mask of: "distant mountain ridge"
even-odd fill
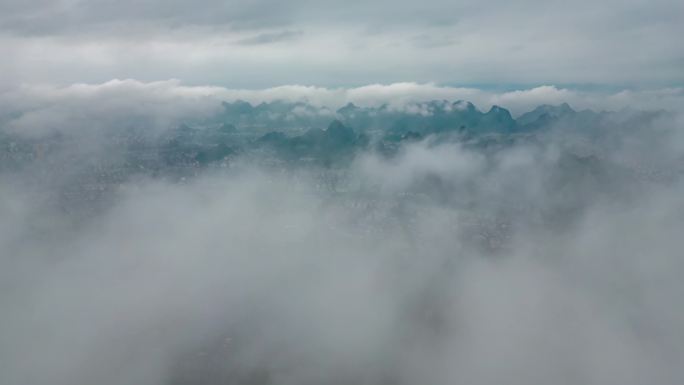
[[[277,128],[282,131],[303,132],[309,129],[327,127],[330,122],[337,120],[356,131],[373,135],[396,135],[401,136],[411,133],[423,136],[448,132],[462,132],[470,134],[527,132],[547,128],[557,124],[568,123],[587,125],[597,124],[602,119],[610,119],[619,116],[622,112],[596,112],[589,110],[576,111],[567,102],[556,106],[550,105],[542,105],[515,118],[511,114],[506,108],[495,105],[485,112],[478,109],[472,103],[460,100],[452,102],[445,100],[437,100],[409,103],[400,108],[385,104],[377,107],[360,107],[351,102],[336,110],[301,102],[277,101],[255,105],[239,100],[234,102],[223,102],[223,111],[213,118],[215,122],[234,125],[246,131],[256,132],[264,128]]]
[[[442,101],[409,103],[401,108],[384,105],[376,107],[361,107],[351,103],[334,110],[305,103],[275,102],[254,105],[241,101],[223,104],[220,112],[210,116],[198,116],[192,120],[172,122],[165,130],[151,130],[145,121],[124,121],[122,125],[112,124],[92,133],[99,140],[90,142],[81,137],[82,131],[59,131],[44,137],[25,137],[0,127],[0,172],[12,173],[30,170],[27,174],[36,177],[30,182],[36,185],[54,173],[55,164],[61,165],[60,175],[69,174],[60,181],[60,199],[67,205],[85,200],[96,201],[128,180],[143,175],[181,181],[200,175],[205,170],[230,169],[245,164],[288,172],[300,169],[313,170],[327,182],[333,183],[363,153],[390,159],[414,145],[429,147],[452,144],[496,161],[498,155],[517,146],[540,149],[552,144],[552,153],[561,153],[554,164],[562,171],[558,194],[565,194],[564,188],[591,191],[615,179],[653,180],[664,181],[677,179],[684,169],[684,157],[662,159],[649,153],[665,144],[665,134],[647,128],[662,127],[656,120],[675,115],[664,111],[643,112],[632,110],[612,112],[576,111],[567,104],[540,106],[514,119],[506,108],[495,106],[483,112],[467,101]],[[605,154],[621,155],[617,149],[639,145],[639,162],[624,164],[618,159],[607,159]]]
[[[144,124],[124,128],[113,126],[108,128],[103,145],[115,152],[123,152],[124,169],[161,171],[175,170],[179,173],[193,173],[193,169],[210,165],[226,165],[235,158],[246,155],[270,162],[296,162],[323,165],[343,164],[360,151],[373,151],[391,156],[405,144],[431,137],[433,141],[458,141],[483,148],[497,149],[519,141],[533,141],[540,135],[555,130],[581,144],[584,153],[596,152],[593,148],[619,140],[619,129],[636,130],[669,113],[662,111],[641,112],[632,110],[613,112],[575,111],[567,102],[556,106],[542,105],[514,119],[509,110],[495,105],[484,113],[469,102],[440,100],[410,103],[400,107],[392,106],[362,107],[349,103],[336,110],[301,102],[276,101],[255,105],[241,100],[223,103],[219,113],[178,123],[159,134],[146,130]],[[76,139],[66,132],[41,139],[29,139],[5,132],[0,128],[0,168],[13,169],[55,153]]]

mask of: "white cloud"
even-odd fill
[[[434,148],[422,144],[410,147],[396,159],[374,159],[355,163],[349,173],[384,185],[359,196],[329,195],[315,188],[314,175],[284,176],[248,168],[232,175],[208,175],[180,184],[138,179],[125,184],[109,208],[75,225],[63,211],[36,206],[33,194],[14,183],[0,183],[0,230],[0,247],[0,276],[7,290],[0,292],[5,317],[0,326],[0,368],[7,381],[59,385],[79,383],[161,385],[183,376],[195,382],[241,378],[268,373],[272,382],[286,384],[377,383],[388,378],[399,384],[449,384],[534,383],[575,384],[578,378],[589,384],[677,383],[682,378],[681,309],[677,305],[682,289],[679,237],[683,226],[681,184],[654,185],[631,200],[618,184],[608,204],[589,192],[572,227],[534,226],[536,210],[568,220],[561,208],[576,195],[559,197],[547,172],[560,172],[549,162],[534,161],[539,149],[517,147],[492,164],[479,154],[449,144]],[[501,254],[492,256],[476,245],[483,240],[507,217],[496,210],[509,208],[515,213],[508,223],[511,236]],[[449,186],[447,200],[434,199],[427,177]],[[399,195],[416,187],[428,195]]]
[[[99,84],[75,84],[67,86],[35,85],[27,84],[0,92],[0,120],[10,130],[32,134],[51,132],[56,129],[95,129],[138,120],[151,128],[165,128],[182,120],[206,117],[220,110],[220,101],[244,100],[254,104],[278,100],[305,101],[317,106],[324,106],[334,110],[350,102],[363,106],[378,106],[384,104],[401,109],[410,103],[434,100],[463,100],[472,102],[483,111],[495,104],[510,109],[514,115],[528,111],[541,104],[558,104],[566,102],[576,109],[615,110],[629,108],[646,110],[661,109],[677,110],[684,102],[684,88],[671,88],[637,91],[623,91],[612,93],[588,92],[548,86],[501,93],[471,88],[441,86],[434,84],[405,83],[379,84],[348,88],[331,88],[296,85],[291,85],[262,89],[232,89],[215,86],[187,86],[176,80],[145,82],[129,80],[113,80]]]

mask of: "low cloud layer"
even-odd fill
[[[375,199],[349,197],[350,202],[318,193],[306,179],[294,184],[292,180],[252,171],[230,178],[211,175],[183,186],[148,182],[129,186],[114,206],[82,227],[66,223],[59,213],[33,208],[25,196],[3,187],[3,283],[2,372],[5,383],[64,384],[156,384],[233,382],[238,383],[414,383],[419,382],[485,384],[503,381],[514,383],[603,384],[674,383],[682,379],[681,311],[678,306],[682,266],[676,246],[684,219],[679,185],[653,191],[634,201],[599,205],[588,210],[573,226],[559,231],[536,229],[525,212],[493,226],[510,226],[504,252],[490,257],[476,242],[491,242],[470,228],[509,195],[531,211],[548,209],[560,199],[534,190],[542,173],[529,154],[507,153],[489,176],[477,156],[452,147],[430,150],[416,146],[393,162],[363,163],[353,172],[384,187]],[[485,191],[490,182],[506,186],[481,196],[460,196],[479,206],[474,212],[446,204],[397,199],[397,193],[421,185],[426,175],[436,175],[459,186],[486,177],[473,188]]]
[[[0,170],[0,305],[5,319],[0,325],[0,383],[5,384],[299,384],[531,384],[672,384],[683,380],[684,336],[680,300],[684,267],[679,246],[684,223],[682,119],[675,108],[681,89],[601,95],[551,87],[504,93],[411,83],[335,89],[290,86],[257,91],[185,86],[176,81],[145,83],[129,80],[67,87],[25,87],[2,94],[2,154],[16,155],[22,137],[31,139],[24,165]],[[487,134],[480,137],[434,136],[404,141],[389,155],[371,148],[356,153],[346,164],[299,166],[271,162],[266,153],[237,156],[213,167],[195,168],[176,180],[134,164],[130,173],[114,160],[129,149],[110,142],[112,129],[124,132],[132,126],[158,131],[221,109],[220,100],[304,100],[320,105],[341,106],[351,101],[360,105],[389,104],[401,110],[408,102],[429,99],[469,99],[482,109],[497,103],[521,112],[535,104],[569,102],[577,108],[667,108],[675,112],[655,119],[632,119],[630,110],[607,126],[560,126],[532,132]],[[108,144],[82,158],[72,157],[94,142]],[[93,177],[116,176],[116,180],[86,180],[79,170],[87,168]],[[72,190],[86,192],[71,198]]]

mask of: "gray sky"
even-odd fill
[[[112,79],[135,79],[145,82],[175,78],[187,85],[220,85],[225,87],[262,88],[288,84],[346,87],[377,83],[412,82],[479,86],[594,85],[611,88],[622,87],[655,88],[682,86],[684,82],[684,48],[678,36],[684,36],[684,2],[673,0],[540,1],[536,0],[508,1],[399,1],[257,0],[253,1],[121,0],[0,0],[0,58],[0,86],[28,83],[72,84],[77,82],[102,83]]]

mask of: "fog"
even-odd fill
[[[105,164],[118,164],[122,148],[108,144],[108,133],[122,127],[122,111],[111,98],[97,99],[94,107],[60,101],[46,110],[33,101],[18,107],[21,117],[6,110],[3,132],[35,138],[79,128],[69,142],[46,156],[0,173],[0,384],[70,385],[213,384],[675,384],[684,381],[684,322],[681,238],[684,228],[684,140],[680,115],[605,127],[556,125],[547,131],[517,136],[508,144],[481,145],[467,138],[430,136],[401,144],[391,156],[368,149],[358,151],[348,163],[330,166],[267,165],[254,160],[261,155],[230,158],[229,167],[208,167],[178,179],[141,172],[122,178],[92,200],[88,194],[64,200],[64,193],[87,166],[70,157],[76,153]],[[176,99],[164,97],[126,119],[160,132],[179,119],[215,112],[219,108],[207,101],[168,107]],[[69,111],[51,116],[40,111]]]

